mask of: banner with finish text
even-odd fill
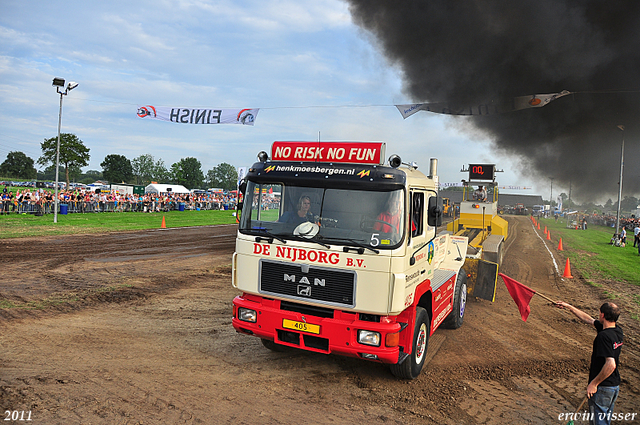
[[[251,109],[247,108],[243,109],[211,108],[189,108],[167,107],[156,107],[149,104],[144,106],[138,106],[137,115],[141,118],[149,118],[178,123],[189,124],[237,124],[253,126],[258,113],[259,109]]]
[[[566,90],[558,93],[529,95],[516,97],[499,101],[492,101],[477,105],[458,105],[447,102],[424,103],[418,104],[395,105],[405,119],[414,114],[420,111],[424,111],[443,114],[456,115],[489,115],[508,112],[530,108],[537,108],[542,107],[559,98],[572,93]]]

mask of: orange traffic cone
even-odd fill
[[[560,238],[558,246],[558,251],[563,251],[562,239]]]
[[[538,221],[537,226],[538,231],[540,229],[540,225]]]
[[[547,235],[548,229],[547,231],[547,226],[545,226],[544,230],[544,234]]]
[[[547,233],[547,238],[545,239],[550,240],[551,240],[550,235],[550,229]]]
[[[573,278],[573,276],[571,274],[570,263],[569,258],[567,258],[565,267],[563,275],[563,278]]]
[[[161,228],[166,229],[165,216],[163,216],[161,226]]]

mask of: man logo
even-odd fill
[[[297,294],[301,296],[311,297],[311,287],[309,286],[298,285],[297,288]]]
[[[313,278],[313,282],[312,282],[305,276],[304,276],[298,280],[298,283],[300,283],[308,285],[322,286],[324,287],[326,283],[325,279]],[[283,281],[285,282],[289,281],[290,282],[296,282],[296,276],[294,275],[290,275],[285,273],[283,277]]]

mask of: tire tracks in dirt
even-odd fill
[[[71,247],[91,259],[120,256],[120,261],[75,260],[50,272],[56,279],[41,279],[34,274],[49,271],[43,262],[32,276],[0,279],[1,299],[37,300],[52,294],[86,291],[86,298],[37,311],[22,311],[0,319],[0,406],[34,411],[40,423],[60,424],[75,423],[205,423],[328,424],[358,422],[393,424],[413,423],[459,425],[518,423],[541,424],[557,423],[557,413],[573,411],[583,395],[593,331],[535,297],[531,303],[532,313],[525,324],[503,285],[499,285],[495,303],[469,299],[464,325],[458,330],[437,330],[447,337],[436,356],[416,381],[400,381],[393,378],[385,365],[341,357],[293,350],[277,354],[265,349],[257,338],[236,334],[231,325],[232,299],[238,292],[231,287],[229,266],[235,242],[229,227],[179,231],[128,232],[104,237],[57,238],[39,243],[25,242],[24,248],[43,246],[48,260],[56,261],[49,249],[56,245]],[[504,272],[541,290],[555,286],[549,259],[523,217],[507,217],[512,234],[505,246]],[[633,412],[639,396],[638,357],[623,354],[623,386],[616,410]],[[575,298],[585,309],[598,308],[597,292],[576,279],[553,287],[560,296]],[[96,244],[105,244],[104,255],[97,251]],[[115,283],[125,285],[108,291]],[[628,336],[636,337],[632,326]]]

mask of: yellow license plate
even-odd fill
[[[283,327],[287,329],[311,333],[316,334],[320,334],[320,326],[318,325],[311,324],[289,320],[287,319],[283,319]]]

